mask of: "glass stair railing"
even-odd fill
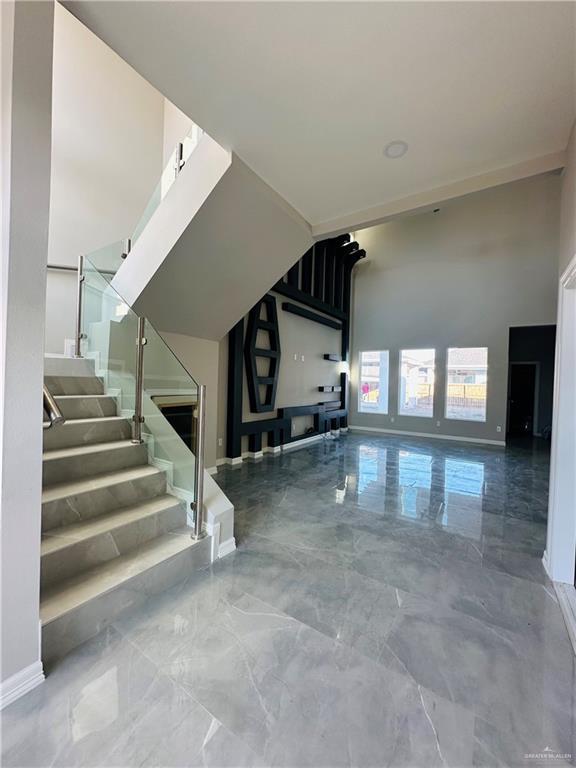
[[[170,156],[158,182],[141,216],[132,233],[126,238],[103,247],[93,252],[89,256],[93,268],[99,271],[103,278],[110,282],[130,252],[132,247],[144,230],[156,210],[169,191],[188,160],[198,145],[205,132],[193,123],[186,135],[178,144]],[[82,262],[83,256],[80,256],[79,274],[82,274]],[[77,346],[76,355],[80,354]]]
[[[186,500],[194,514],[193,520],[194,538],[202,537],[204,451],[205,387],[198,384],[178,359],[147,318],[137,316],[110,283],[119,255],[119,244],[114,244],[81,259],[78,296],[77,347],[80,356],[94,360],[97,376],[102,379],[107,393],[116,397],[120,414],[132,420],[132,440],[136,443],[146,442],[153,463],[170,468],[170,483],[174,494]],[[178,423],[178,432],[173,424]]]

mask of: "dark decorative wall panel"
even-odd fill
[[[249,452],[262,451],[262,435],[266,434],[268,447],[276,447],[311,435],[293,437],[291,433],[292,418],[299,416],[313,416],[315,434],[321,434],[334,428],[347,426],[347,374],[341,373],[339,386],[331,386],[331,392],[340,392],[340,401],[319,403],[312,405],[297,405],[278,409],[274,418],[244,422],[242,418],[243,358],[245,363],[251,412],[258,413],[274,411],[280,366],[281,352],[276,301],[274,295],[266,294],[249,313],[245,340],[243,319],[229,332],[228,406],[227,429],[227,457],[235,458],[241,457],[242,437],[248,436]],[[315,312],[305,310],[288,302],[283,303],[283,309],[315,322],[319,322],[341,332],[341,359],[347,361],[349,353],[350,304],[353,267],[367,254],[346,234],[316,243],[271,290],[309,308]],[[334,355],[324,355],[324,359],[333,359]],[[266,346],[262,346],[262,337],[267,339]]]
[[[276,303],[276,298],[270,294],[266,294],[252,309],[249,314],[247,332],[245,344],[245,359],[248,389],[251,411],[257,413],[273,411],[275,406],[275,400],[277,388],[281,353]],[[259,374],[257,365],[258,359],[265,359],[267,370],[265,374]],[[262,348],[258,333],[268,338],[267,346]],[[265,317],[262,317],[263,309]]]

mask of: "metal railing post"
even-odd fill
[[[135,400],[135,410],[132,421],[132,443],[139,444],[143,443],[142,436],[142,423],[144,422],[143,411],[143,387],[144,347],[147,342],[145,335],[145,317],[138,317],[138,333],[136,342],[137,346],[136,367]]]
[[[175,177],[177,177],[182,169],[184,165],[183,152],[183,142],[178,142],[176,146],[175,157],[175,163],[174,167]]]
[[[82,301],[83,297],[82,292],[82,285],[84,281],[83,267],[84,265],[84,258],[81,254],[79,257],[78,273],[77,288],[77,302],[76,325],[76,333],[75,356],[79,358],[82,357],[81,350],[81,340],[86,337],[82,332]]]
[[[126,238],[123,242],[123,247],[121,257],[123,260],[127,258],[131,251],[131,238]]]
[[[195,513],[194,524],[194,529],[192,535],[192,539],[199,540],[205,536],[203,529],[203,497],[204,475],[204,452],[205,448],[204,444],[205,432],[206,406],[206,385],[199,385],[198,394],[198,405],[197,428],[196,444],[195,467],[195,500],[192,505]]]

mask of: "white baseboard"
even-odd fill
[[[230,538],[220,544],[218,550],[218,558],[222,558],[236,550],[236,543],[234,537],[230,537]]]
[[[207,474],[213,475],[217,474],[218,470],[217,466],[216,465],[211,467],[206,468],[206,471],[209,473]]]
[[[36,687],[44,681],[45,677],[43,669],[42,662],[38,660],[0,683],[0,709],[2,709]]]
[[[558,582],[554,582],[554,586],[563,615],[575,655],[576,653],[576,588],[572,585]]]
[[[246,458],[250,459],[255,460],[263,458],[264,455],[262,450],[258,451],[252,452],[247,452],[242,454],[242,458]]]
[[[307,438],[303,438],[290,443],[286,443],[279,446],[264,447],[262,451],[252,452],[243,452],[240,457],[230,458],[222,458],[217,460],[217,465],[227,464],[233,466],[240,465],[245,459],[262,459],[264,454],[268,454],[276,456],[284,452],[292,451],[320,441],[324,439],[337,439],[340,435],[340,433],[347,430],[341,429],[321,434],[313,435]]]
[[[225,465],[229,462],[228,461],[225,457],[221,458],[218,458],[216,461],[216,465],[217,467]]]
[[[552,580],[550,567],[550,563],[548,555],[547,550],[545,550],[542,557],[542,563],[545,571],[549,578]]]
[[[234,466],[241,464],[243,461],[242,455],[238,457],[231,458],[227,458],[221,462],[229,465]]]
[[[294,442],[281,445],[283,452],[294,450],[304,447],[313,443],[318,442],[324,439],[324,434],[318,434],[307,438],[303,438]]]
[[[505,441],[479,438],[466,437],[433,433],[426,433],[411,431],[353,425],[349,425],[350,430],[356,432],[363,432],[387,434],[438,439],[470,443],[494,445],[501,447],[505,447]]]

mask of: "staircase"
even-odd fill
[[[130,421],[118,415],[115,399],[105,394],[103,384],[94,374],[86,360],[70,360],[66,360],[66,373],[76,372],[80,375],[45,376],[45,382],[67,421],[44,431],[41,567],[41,610],[43,661],[49,663],[96,634],[122,612],[184,579],[197,569],[207,566],[211,560],[211,538],[192,541],[187,523],[186,504],[167,492],[167,480],[164,472],[149,464],[146,444],[132,444]]]

